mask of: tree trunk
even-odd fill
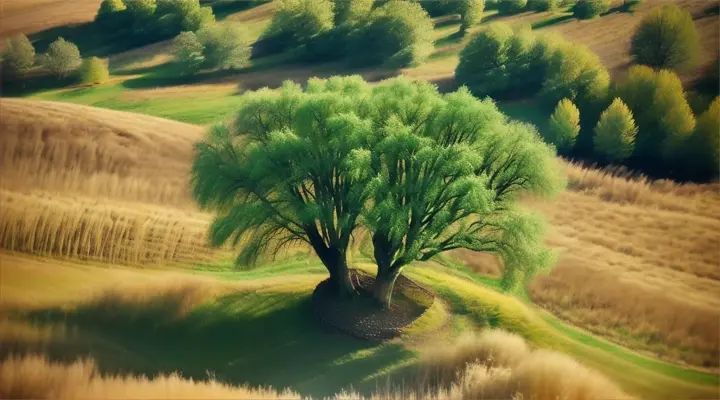
[[[396,269],[391,272],[381,275],[376,276],[375,284],[373,292],[373,296],[378,305],[382,308],[388,308],[390,305],[392,294],[396,280],[399,275],[399,269]]]
[[[354,285],[351,279],[350,272],[345,257],[339,257],[336,263],[334,270],[330,272],[331,277],[331,281],[338,297],[343,298],[348,298],[353,296],[356,292]]]

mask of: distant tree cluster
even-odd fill
[[[361,63],[394,67],[400,67],[419,64],[425,61],[433,49],[433,24],[427,12],[416,2],[401,0],[392,0],[377,8],[373,8],[373,3],[366,0],[334,1],[327,0],[279,0],[278,8],[269,27],[262,36],[260,45],[268,47],[275,51],[293,51],[306,60],[323,60],[343,58],[352,58]]]
[[[590,19],[600,15],[609,11],[610,7],[612,3],[612,0],[578,0],[573,8],[573,13],[576,18],[581,19]]]
[[[174,39],[172,51],[185,73],[194,73],[203,68],[216,69],[225,69],[240,68],[246,65],[250,57],[250,42],[246,30],[238,24],[232,23],[214,23],[205,26],[196,33],[189,31],[183,32]]]
[[[469,28],[477,24],[481,21],[485,6],[485,0],[417,0],[423,8],[432,16],[437,16],[455,14],[459,15],[461,23],[459,33],[463,36]]]
[[[202,7],[199,0],[103,0],[95,18],[95,23],[104,31],[115,34],[119,33],[127,35],[140,42],[151,42],[173,37],[184,31],[197,31],[215,21],[211,7]]]
[[[351,296],[357,289],[350,278],[347,255],[353,232],[363,227],[370,235],[377,268],[374,296],[380,306],[389,306],[394,283],[406,265],[418,260],[428,260],[445,251],[460,248],[497,253],[504,262],[502,284],[507,288],[517,287],[554,262],[552,255],[543,245],[541,221],[513,206],[521,193],[529,193],[546,198],[563,189],[564,180],[552,148],[544,143],[531,125],[507,121],[490,99],[480,101],[464,89],[442,96],[432,84],[397,77],[372,86],[357,76],[308,80],[307,89],[288,81],[278,90],[265,89],[243,95],[242,105],[233,124],[215,125],[207,139],[198,145],[192,172],[192,190],[200,205],[218,212],[209,232],[214,246],[230,242],[242,245],[238,264],[252,264],[261,256],[294,242],[305,243],[313,249],[330,274],[330,281],[338,296]]]

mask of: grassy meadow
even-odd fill
[[[298,247],[264,260],[261,267],[245,271],[232,268],[233,249],[208,247],[206,236],[212,216],[198,209],[190,195],[188,180],[194,144],[204,136],[207,125],[232,118],[244,91],[279,86],[285,79],[303,83],[310,78],[356,73],[373,82],[400,74],[433,82],[446,92],[455,88],[454,72],[463,43],[456,35],[459,19],[435,18],[435,50],[430,60],[422,66],[397,70],[359,69],[345,63],[301,64],[281,55],[256,58],[244,70],[201,73],[192,77],[178,77],[168,41],[108,54],[111,80],[95,87],[39,79],[0,101],[0,360],[0,397],[41,398],[319,398],[358,399],[368,395],[375,399],[508,397],[517,391],[540,394],[539,399],[645,398],[718,398],[718,355],[720,351],[720,194],[718,184],[683,184],[645,179],[565,162],[570,188],[551,203],[523,202],[545,216],[551,229],[547,244],[559,254],[557,267],[514,294],[500,291],[498,261],[487,255],[458,250],[405,269],[407,276],[438,295],[432,307],[399,338],[383,343],[361,341],[322,329],[312,318],[311,292],[328,273],[309,249]],[[647,1],[635,14],[615,12],[587,21],[577,21],[568,13],[525,13],[505,18],[487,10],[484,20],[527,24],[589,46],[616,77],[628,70],[630,33],[650,7]],[[49,31],[80,29],[95,16],[99,0],[78,1],[76,9],[53,0],[6,0],[1,37],[24,31],[44,41]],[[246,23],[255,40],[271,20],[274,3],[247,8],[219,0],[210,2],[219,18]],[[679,5],[690,10],[700,31],[707,65],[718,56],[718,17],[704,14],[706,1],[678,0]],[[548,113],[532,100],[499,102],[502,112],[544,128]],[[417,378],[463,377],[440,392],[412,394],[397,385],[421,385]],[[364,237],[356,238],[350,259],[353,268],[374,269]],[[476,355],[487,362],[465,366]],[[92,47],[99,55],[110,50]]]

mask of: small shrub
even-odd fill
[[[580,129],[580,113],[577,107],[568,99],[563,99],[558,104],[550,119],[548,126],[548,141],[555,145],[559,152],[566,153],[570,151],[573,147]]]
[[[434,25],[427,12],[418,4],[405,1],[394,0],[375,10],[372,14],[368,23],[361,28],[353,40],[354,52],[358,62],[369,64],[383,64],[388,67],[401,67],[421,64],[428,58],[433,49],[433,33]]]
[[[106,62],[97,57],[90,57],[85,59],[81,68],[81,81],[82,83],[91,85],[103,83],[109,78],[109,71]]]
[[[197,39],[203,47],[204,65],[213,68],[239,68],[245,66],[249,60],[250,56],[250,41],[246,31],[241,25],[234,23],[213,24],[202,29],[197,34]]]
[[[78,68],[82,64],[82,59],[78,47],[74,44],[63,39],[63,38],[59,38],[50,44],[47,51],[42,57],[42,65],[52,74],[61,79],[67,77],[70,73]]]
[[[654,10],[644,18],[634,34],[631,43],[631,52],[636,63],[658,68],[673,69],[677,71],[686,71],[696,66],[701,52],[701,48],[699,36],[690,13],[674,5],[666,5]]]
[[[517,14],[525,10],[528,4],[528,0],[502,0],[497,3],[497,8],[500,14],[505,15]]]
[[[32,44],[24,34],[19,34],[10,38],[5,40],[5,48],[2,54],[2,71],[5,76],[16,77],[26,73],[33,67],[35,60],[35,50]]]
[[[183,32],[175,38],[173,42],[172,51],[177,61],[180,65],[184,73],[194,73],[200,70],[205,60],[203,53],[204,48],[198,39],[195,33],[191,32]]]
[[[603,112],[595,129],[594,142],[595,150],[598,155],[609,162],[619,162],[628,158],[632,153],[634,147],[636,135],[638,131],[632,113],[627,106],[623,103],[621,99],[616,98],[605,112]]]
[[[573,13],[576,18],[581,19],[590,19],[600,15],[606,12],[610,9],[611,0],[578,0],[573,9]]]

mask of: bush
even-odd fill
[[[180,65],[184,73],[192,74],[200,70],[205,60],[203,53],[204,48],[198,39],[195,33],[187,31],[189,32],[183,32],[174,39],[172,47],[172,52]]]
[[[123,21],[123,17],[125,14],[126,7],[122,0],[103,0],[99,8],[94,21],[102,28],[109,31],[112,31],[120,27]]]
[[[428,58],[433,49],[433,33],[434,25],[428,14],[419,4],[405,1],[394,0],[375,10],[371,15],[369,22],[360,28],[358,33],[353,38],[353,49],[358,62],[369,64],[383,64],[387,67],[402,67],[420,64]]]
[[[174,36],[183,31],[197,31],[203,27],[214,22],[214,16],[210,7],[201,7],[199,0],[160,0],[157,4],[157,8],[152,17],[156,20],[157,31],[160,36],[167,37]]]
[[[534,66],[543,55],[531,31],[523,30],[516,32],[508,25],[504,23],[493,23],[475,36],[471,40],[460,53],[460,61],[456,70],[456,77],[459,83],[465,85],[477,96],[486,96],[501,97],[519,91],[525,93],[531,92],[543,78],[544,71],[538,71]]]
[[[263,35],[263,40],[271,40],[277,43],[278,48],[282,50],[298,47],[310,43],[315,37],[332,29],[334,25],[334,3],[329,0],[277,0],[278,7],[268,28]]]
[[[470,27],[480,22],[485,8],[484,0],[460,0],[453,3],[456,12],[460,15],[461,21],[460,33],[464,35]]]
[[[197,36],[198,40],[203,47],[204,65],[211,68],[239,68],[245,66],[249,60],[250,56],[250,41],[246,31],[241,25],[234,23],[218,23],[206,27],[197,32]]]
[[[717,178],[719,174],[720,164],[720,97],[716,97],[707,110],[698,117],[696,126],[694,132],[687,142],[684,158],[687,166],[688,173],[688,177],[694,179],[705,180]]]
[[[631,43],[631,52],[636,63],[658,68],[673,69],[679,71],[685,71],[697,65],[701,50],[700,40],[691,15],[686,11],[674,5],[666,5],[654,10],[643,19],[633,36]]]
[[[556,11],[561,4],[561,0],[529,0],[527,7],[528,9],[540,12],[547,11]]]
[[[573,9],[573,13],[576,18],[581,19],[590,19],[595,17],[606,12],[610,9],[611,0],[578,0]]]
[[[627,106],[623,103],[621,99],[616,98],[605,112],[603,112],[595,129],[594,142],[595,150],[598,155],[609,162],[619,162],[625,160],[632,154],[635,142],[636,135],[638,131],[632,113]]]
[[[32,44],[24,34],[19,34],[5,40],[5,48],[2,54],[2,71],[4,75],[15,77],[25,74],[31,69],[35,61],[35,50]]]
[[[592,107],[602,103],[607,97],[610,80],[609,74],[602,64],[598,56],[582,45],[568,42],[560,42],[552,51],[546,66],[546,76],[541,91],[541,96],[550,104],[555,104],[563,98],[567,98],[574,102],[582,109],[586,107]]]
[[[350,23],[356,23],[369,15],[375,2],[374,0],[333,0],[334,6],[334,22],[336,26],[340,25],[347,22]]]
[[[497,3],[497,8],[500,14],[507,15],[519,13],[525,10],[528,4],[528,0],[502,0]]]
[[[74,44],[63,39],[63,38],[59,38],[50,44],[47,51],[42,57],[42,65],[52,74],[62,79],[66,77],[81,65],[82,59],[78,47]]]
[[[580,130],[580,113],[577,107],[568,99],[563,99],[558,104],[550,119],[548,126],[546,139],[551,143],[555,145],[559,152],[563,153],[567,153],[572,150],[578,134]]]
[[[81,81],[82,83],[91,85],[104,83],[108,79],[109,73],[107,63],[97,57],[89,57],[83,61],[80,73]]]

